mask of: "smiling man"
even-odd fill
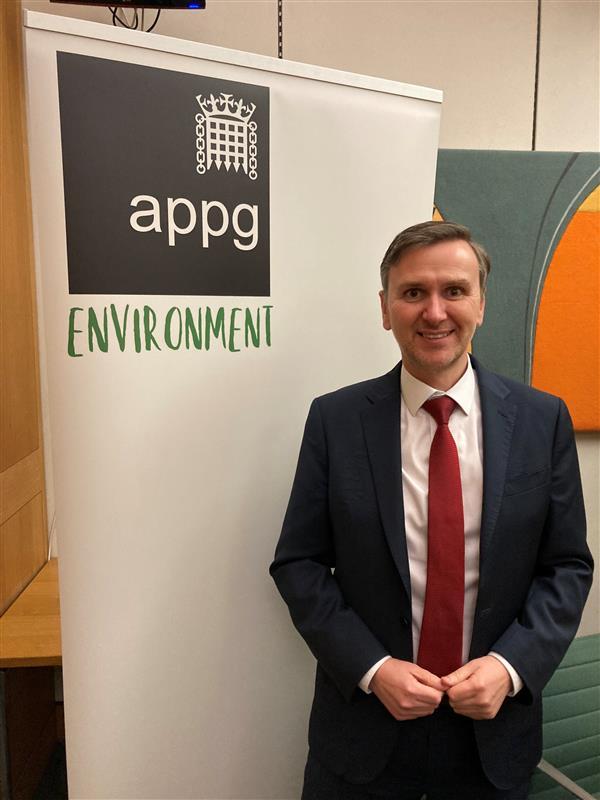
[[[384,329],[391,330],[402,352],[402,362],[386,375],[317,398],[310,408],[292,492],[271,572],[299,630],[318,661],[302,800],[365,800],[376,797],[415,800],[526,800],[530,777],[541,755],[541,692],[575,634],[591,581],[592,560],[585,541],[585,520],[573,431],[563,401],[489,372],[468,355],[469,344],[484,315],[489,258],[464,227],[450,222],[426,222],[401,232],[389,246],[381,266],[381,308]]]
[[[470,243],[463,239],[442,240],[426,247],[411,247],[401,255],[402,263],[397,262],[396,250],[402,246],[402,237],[409,238],[409,232],[404,232],[394,242],[386,256],[383,278],[385,286],[380,293],[384,329],[392,331],[401,349],[404,368],[421,381],[432,383],[436,388],[446,390],[455,384],[465,372],[468,362],[467,351],[476,329],[483,321],[485,302],[484,290],[490,263],[481,247],[477,254]],[[482,266],[479,270],[478,253]],[[439,223],[434,230],[439,233]]]

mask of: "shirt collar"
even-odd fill
[[[470,413],[473,403],[475,388],[475,375],[469,357],[466,371],[458,381],[444,393],[422,382],[410,374],[405,368],[401,369],[401,388],[402,398],[412,416],[415,416],[423,404],[433,396],[447,395],[453,399],[466,415]]]

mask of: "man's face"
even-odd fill
[[[480,292],[477,256],[466,241],[452,240],[410,250],[389,271],[387,293],[380,292],[380,296],[384,329],[392,331],[402,351],[403,364],[413,376],[435,388],[446,390],[456,383],[466,368],[468,347],[476,329],[483,321],[485,301]]]

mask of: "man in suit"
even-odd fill
[[[450,222],[426,222],[401,232],[390,245],[381,265],[383,327],[392,331],[402,351],[402,362],[386,375],[336,391],[312,401],[291,496],[271,571],[297,628],[318,660],[303,800],[362,800],[380,796],[403,800],[525,800],[531,775],[541,755],[541,692],[575,634],[591,581],[592,561],[585,540],[585,522],[575,443],[568,413],[562,400],[491,373],[467,355],[471,338],[483,320],[489,258],[464,227]]]

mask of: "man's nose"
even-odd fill
[[[428,299],[422,313],[424,319],[431,323],[437,324],[446,319],[446,308],[444,298],[436,294],[431,294]]]

